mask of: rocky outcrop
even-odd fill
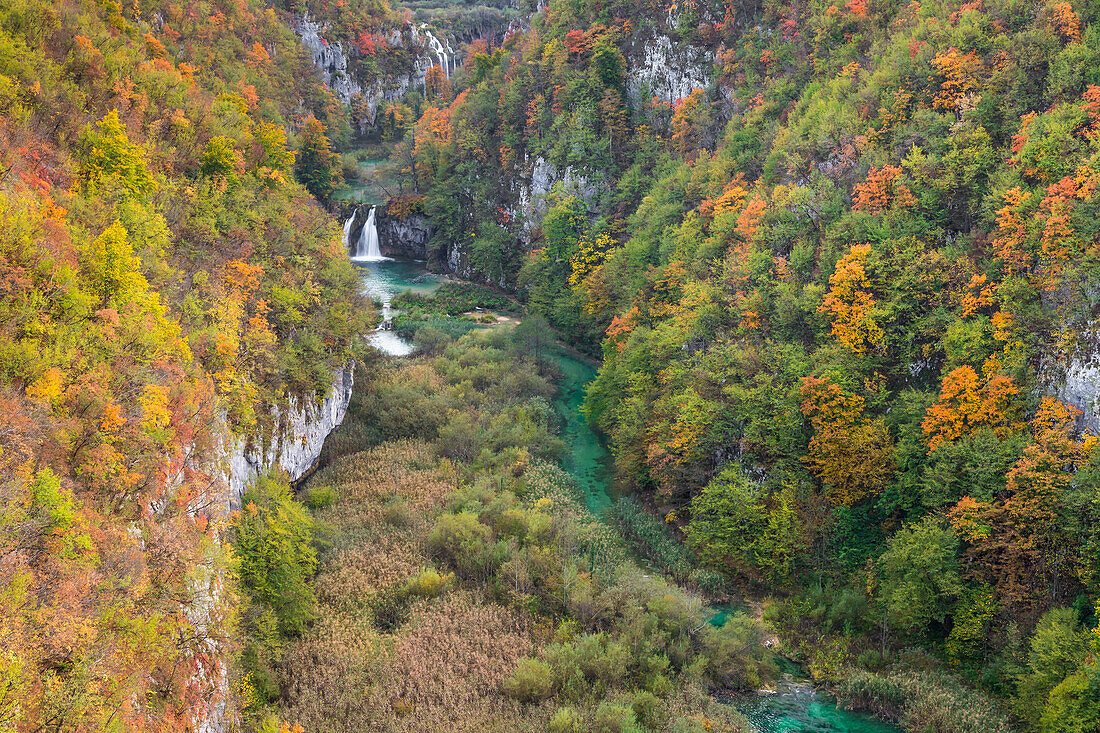
[[[308,14],[304,14],[292,23],[303,43],[310,51],[314,64],[321,71],[324,82],[344,104],[349,105],[358,97],[364,102],[372,120],[381,101],[398,101],[411,89],[424,86],[427,71],[434,65],[439,64],[448,78],[456,69],[460,59],[447,39],[438,37],[423,24],[391,29],[386,38],[387,43],[396,48],[408,48],[418,50],[408,69],[386,74],[382,78],[366,81],[357,78],[349,63],[350,50],[346,52],[342,43],[324,38],[322,24],[310,19]]]
[[[1093,323],[1077,339],[1076,347],[1068,358],[1051,354],[1044,357],[1040,372],[1040,378],[1046,393],[1067,404],[1075,407],[1082,412],[1077,421],[1078,428],[1100,436],[1100,323]]]
[[[228,512],[240,508],[240,498],[250,481],[278,465],[293,479],[300,478],[316,463],[326,438],[343,420],[351,397],[354,374],[351,366],[336,372],[330,393],[319,402],[314,399],[290,400],[284,408],[273,408],[276,431],[266,448],[259,448],[237,437],[229,437],[221,449],[229,465],[211,498],[216,505],[204,508],[205,512],[223,518]],[[229,608],[226,603],[225,580],[220,559],[212,557],[209,562],[199,563],[191,583],[193,599],[183,610],[198,640],[202,640],[202,651],[188,661],[194,667],[190,685],[201,691],[190,713],[196,733],[220,733],[237,729],[240,723],[229,680],[229,653],[217,628],[224,625]],[[217,554],[218,550],[212,545],[206,551]]]
[[[692,46],[674,44],[671,38],[663,34],[656,34],[653,38],[637,42],[628,68],[627,89],[628,96],[633,105],[640,105],[643,99],[655,97],[666,102],[673,102],[687,97],[696,88],[707,88],[711,80],[711,71],[714,61],[713,55],[708,51]]]
[[[1082,413],[1078,420],[1078,426],[1094,435],[1100,434],[1100,355],[1093,353],[1085,360],[1074,360],[1067,368],[1063,383],[1057,386],[1053,392],[1058,399],[1079,409]]]
[[[477,267],[471,262],[469,253],[458,243],[449,243],[446,247],[445,256],[441,264],[445,271],[465,280],[494,286],[506,290],[515,290],[516,286],[515,282],[510,280],[507,272],[498,263],[498,269],[493,272],[487,272]]]
[[[362,88],[348,69],[348,59],[340,42],[330,42],[322,36],[320,23],[310,20],[307,12],[293,25],[304,45],[309,49],[314,64],[321,72],[325,83],[344,104],[350,104],[353,97],[363,92]]]
[[[326,438],[342,422],[351,399],[354,377],[352,368],[348,367],[336,373],[333,385],[328,395],[319,402],[313,399],[291,399],[285,408],[273,407],[273,414],[277,428],[265,446],[259,446],[239,438],[235,439],[230,448],[227,478],[229,506],[234,509],[239,508],[241,496],[250,481],[275,467],[281,467],[293,481],[302,477],[317,461]]]
[[[412,214],[402,219],[381,215],[377,216],[377,225],[380,249],[383,255],[391,257],[424,260],[429,259],[429,245],[432,235],[431,223],[424,215]]]
[[[516,194],[517,204],[512,213],[521,217],[525,235],[529,235],[540,224],[547,207],[546,195],[557,187],[561,194],[568,196],[575,196],[581,200],[591,209],[600,195],[609,191],[605,181],[592,179],[568,166],[560,170],[554,165],[541,157],[537,157],[530,165],[530,174],[517,180]]]
[[[192,581],[194,601],[185,607],[184,612],[195,631],[196,637],[203,639],[204,654],[192,661],[195,670],[191,685],[201,692],[192,713],[196,733],[220,733],[236,729],[238,722],[230,690],[228,654],[222,646],[218,635],[207,633],[227,610],[225,601],[224,576],[211,568],[219,567],[217,560],[199,566]]]

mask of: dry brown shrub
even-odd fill
[[[451,469],[437,460],[428,444],[416,441],[399,441],[384,444],[373,449],[339,458],[316,479],[334,485],[337,501],[332,505],[317,516],[331,528],[333,546],[324,556],[316,585],[320,601],[336,605],[351,603],[405,580],[425,564],[423,539],[455,484]],[[387,506],[399,496],[409,521],[397,526],[387,520]]]
[[[321,616],[310,632],[287,650],[282,665],[286,705],[281,712],[281,718],[299,723],[312,732],[357,730],[377,730],[385,716],[371,700],[369,692],[384,673],[379,663],[384,653],[384,644],[366,618],[335,614],[332,609],[322,606]]]
[[[524,613],[494,604],[481,602],[470,592],[455,592],[439,601],[416,603],[409,622],[399,635],[395,650],[394,668],[397,673],[394,688],[395,696],[413,701],[418,705],[462,706],[479,697],[499,695],[502,680],[514,667],[517,660],[534,649],[529,631],[530,621]]]
[[[531,636],[531,621],[525,613],[481,600],[471,592],[452,592],[440,600],[419,602],[415,605],[409,622],[397,636],[390,668],[393,672],[392,699],[411,706],[417,718],[436,720],[441,730],[481,730],[488,716],[509,715],[518,711],[514,702],[505,698],[501,692],[502,681],[514,668],[520,658],[532,653],[535,646]]]
[[[429,562],[424,540],[457,484],[454,470],[436,457],[430,445],[416,441],[398,441],[337,459],[314,479],[333,487],[337,501],[317,514],[329,527],[330,547],[324,552],[315,585],[320,605],[318,622],[286,652],[282,667],[287,702],[281,716],[314,731],[378,730],[511,731],[544,729],[544,711],[526,710],[500,693],[502,679],[513,670],[519,658],[534,652],[528,616],[485,600],[469,591],[453,591],[438,599],[413,601],[409,620],[394,634],[381,633],[372,626],[369,605],[377,593],[406,582]],[[387,506],[401,500],[408,522],[386,522]]]

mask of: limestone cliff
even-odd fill
[[[401,219],[382,214],[377,219],[377,224],[381,251],[385,256],[423,260],[428,260],[430,256],[429,244],[432,237],[432,228],[428,218],[420,214],[412,214]]]
[[[294,23],[293,27],[300,37],[302,42],[309,50],[314,64],[321,72],[324,82],[344,104],[350,104],[354,95],[362,93],[362,88],[353,75],[349,72],[347,56],[341,43],[337,41],[330,42],[324,38],[320,24],[310,19],[307,12]]]
[[[320,454],[326,437],[342,422],[352,395],[354,376],[352,367],[336,372],[331,392],[318,402],[314,399],[290,399],[286,407],[273,407],[276,429],[264,447],[240,438],[233,438],[228,448],[228,469],[226,479],[228,487],[228,503],[233,508],[239,508],[240,497],[251,480],[275,467],[281,467],[293,481],[300,478],[313,466]]]

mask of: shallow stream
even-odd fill
[[[719,701],[735,705],[757,732],[768,733],[899,733],[900,729],[870,715],[841,709],[833,698],[815,688],[799,666],[779,656],[780,676],[774,693],[761,693],[724,697],[720,696]]]
[[[393,296],[408,291],[424,294],[430,294],[439,288],[441,281],[440,277],[427,271],[425,263],[413,260],[388,259],[374,262],[353,262],[361,277],[363,294],[382,304],[382,324],[370,335],[370,343],[383,352],[392,356],[406,356],[414,349],[411,344],[386,327],[393,314],[390,304]]]

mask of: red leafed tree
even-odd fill
[[[355,41],[356,47],[360,54],[364,56],[372,56],[377,54],[379,50],[385,46],[385,39],[381,36],[364,30],[357,35]]]

